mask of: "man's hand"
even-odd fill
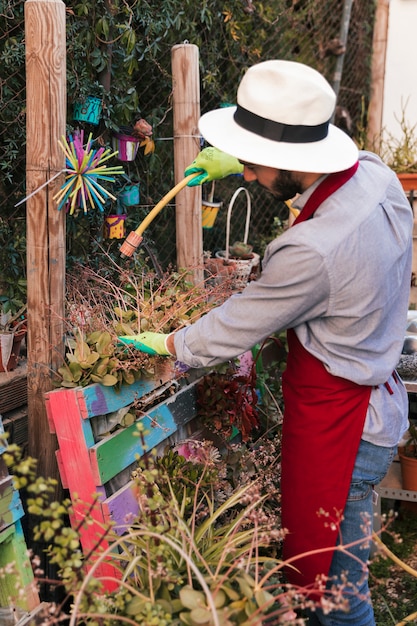
[[[214,147],[209,147],[202,150],[196,158],[185,170],[184,174],[187,176],[194,173],[201,172],[201,174],[192,179],[187,186],[195,186],[215,180],[221,179],[232,174],[242,174],[244,167],[236,158],[221,151]]]
[[[166,346],[167,338],[171,335],[151,332],[145,332],[138,335],[124,336],[119,336],[118,338],[119,342],[126,345],[130,345],[139,350],[150,355],[173,356]]]

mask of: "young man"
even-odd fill
[[[348,135],[330,123],[336,105],[336,95],[322,75],[303,64],[272,59],[249,68],[238,89],[237,106],[215,110],[202,116],[199,126],[202,135],[214,148],[203,150],[186,172],[201,171],[194,185],[242,170],[246,182],[257,182],[279,200],[292,199],[300,214],[291,228],[267,246],[260,278],[192,325],[167,336],[153,333],[120,339],[152,353],[171,354],[192,367],[211,366],[239,355],[272,334],[287,328],[289,351],[283,386],[285,407],[282,444],[282,524],[288,531],[284,544],[284,556],[296,569],[288,569],[288,579],[292,584],[317,591],[323,576],[332,584],[343,583],[350,610],[325,612],[325,603],[310,615],[310,624],[372,626],[374,621],[367,580],[368,538],[372,530],[372,489],[385,475],[408,423],[408,404],[405,389],[395,372],[404,340],[410,288],[413,214],[396,176],[376,155],[359,151]],[[344,550],[332,550],[337,545],[347,546]]]

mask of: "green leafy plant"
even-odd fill
[[[188,459],[173,451],[168,451],[159,457],[154,452],[143,459],[134,474],[141,513],[132,522],[123,536],[119,537],[109,528],[102,530],[110,549],[84,557],[81,553],[77,530],[66,526],[66,518],[72,507],[67,499],[61,503],[50,501],[56,481],[36,477],[36,461],[23,457],[18,447],[13,445],[7,448],[4,458],[14,475],[15,487],[29,492],[27,502],[28,512],[40,520],[34,531],[35,539],[47,543],[50,560],[59,568],[60,583],[73,599],[70,623],[96,624],[99,615],[102,626],[111,626],[115,620],[145,624],[172,625],[251,625],[260,624],[263,616],[283,613],[281,601],[285,593],[279,581],[280,560],[268,554],[271,544],[280,542],[281,532],[272,530],[276,524],[274,516],[263,509],[267,496],[260,495],[258,481],[254,480],[233,489],[224,476],[224,464],[219,453],[210,442],[204,441],[188,447]],[[114,564],[121,572],[114,590],[103,593],[100,579],[94,574],[103,559]],[[263,586],[260,578],[277,567],[277,575],[268,575]],[[59,607],[51,607],[54,620],[59,616]],[[90,523],[88,511],[84,523]]]
[[[92,383],[99,383],[105,386],[119,386],[123,384],[132,384],[143,376],[145,370],[149,372],[152,368],[146,355],[137,354],[135,358],[126,352],[125,348],[117,345],[108,331],[96,331],[84,336],[80,330],[75,329],[73,335],[67,338],[67,348],[64,364],[58,368],[57,375],[59,385],[63,387],[72,388],[79,386],[85,386]]]
[[[91,383],[100,383],[107,386],[119,386],[123,384],[131,384],[143,376],[154,372],[155,366],[160,357],[153,357],[119,344],[117,338],[121,335],[133,335],[148,330],[159,332],[171,332],[197,319],[226,297],[229,291],[220,285],[214,285],[209,288],[197,287],[188,280],[188,272],[171,272],[158,276],[146,266],[136,275],[136,268],[122,269],[115,264],[111,264],[97,272],[91,268],[77,266],[75,270],[67,274],[67,326],[66,351],[63,362],[56,375],[56,384],[66,387],[86,386]]]
[[[10,310],[5,307],[0,314],[0,332],[15,333],[22,329],[26,328],[27,323],[26,314],[26,305],[23,305],[19,310],[12,314]]]
[[[383,129],[381,136],[376,139],[370,148],[376,152],[386,164],[399,174],[417,172],[417,124],[410,124],[406,115],[406,105],[402,105],[400,117],[396,117],[399,127],[400,132],[398,135],[387,131]]]

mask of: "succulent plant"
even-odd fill
[[[229,256],[241,259],[248,259],[252,257],[253,246],[249,244],[239,241],[235,241],[229,250]]]
[[[117,345],[108,331],[96,331],[85,336],[80,330],[67,339],[67,350],[64,363],[58,370],[58,384],[63,387],[72,388],[79,386],[83,387],[92,383],[99,383],[105,386],[114,386],[124,384],[132,384],[141,377],[144,369],[149,369],[149,358],[145,355],[138,354],[135,358],[128,354],[125,347]]]

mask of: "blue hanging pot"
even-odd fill
[[[126,207],[138,205],[140,201],[140,184],[138,183],[125,186],[118,196],[118,199],[122,206]]]
[[[94,125],[98,125],[101,116],[102,108],[102,100],[97,97],[89,96],[82,102],[78,102],[74,104],[73,117],[74,120],[88,123]]]

